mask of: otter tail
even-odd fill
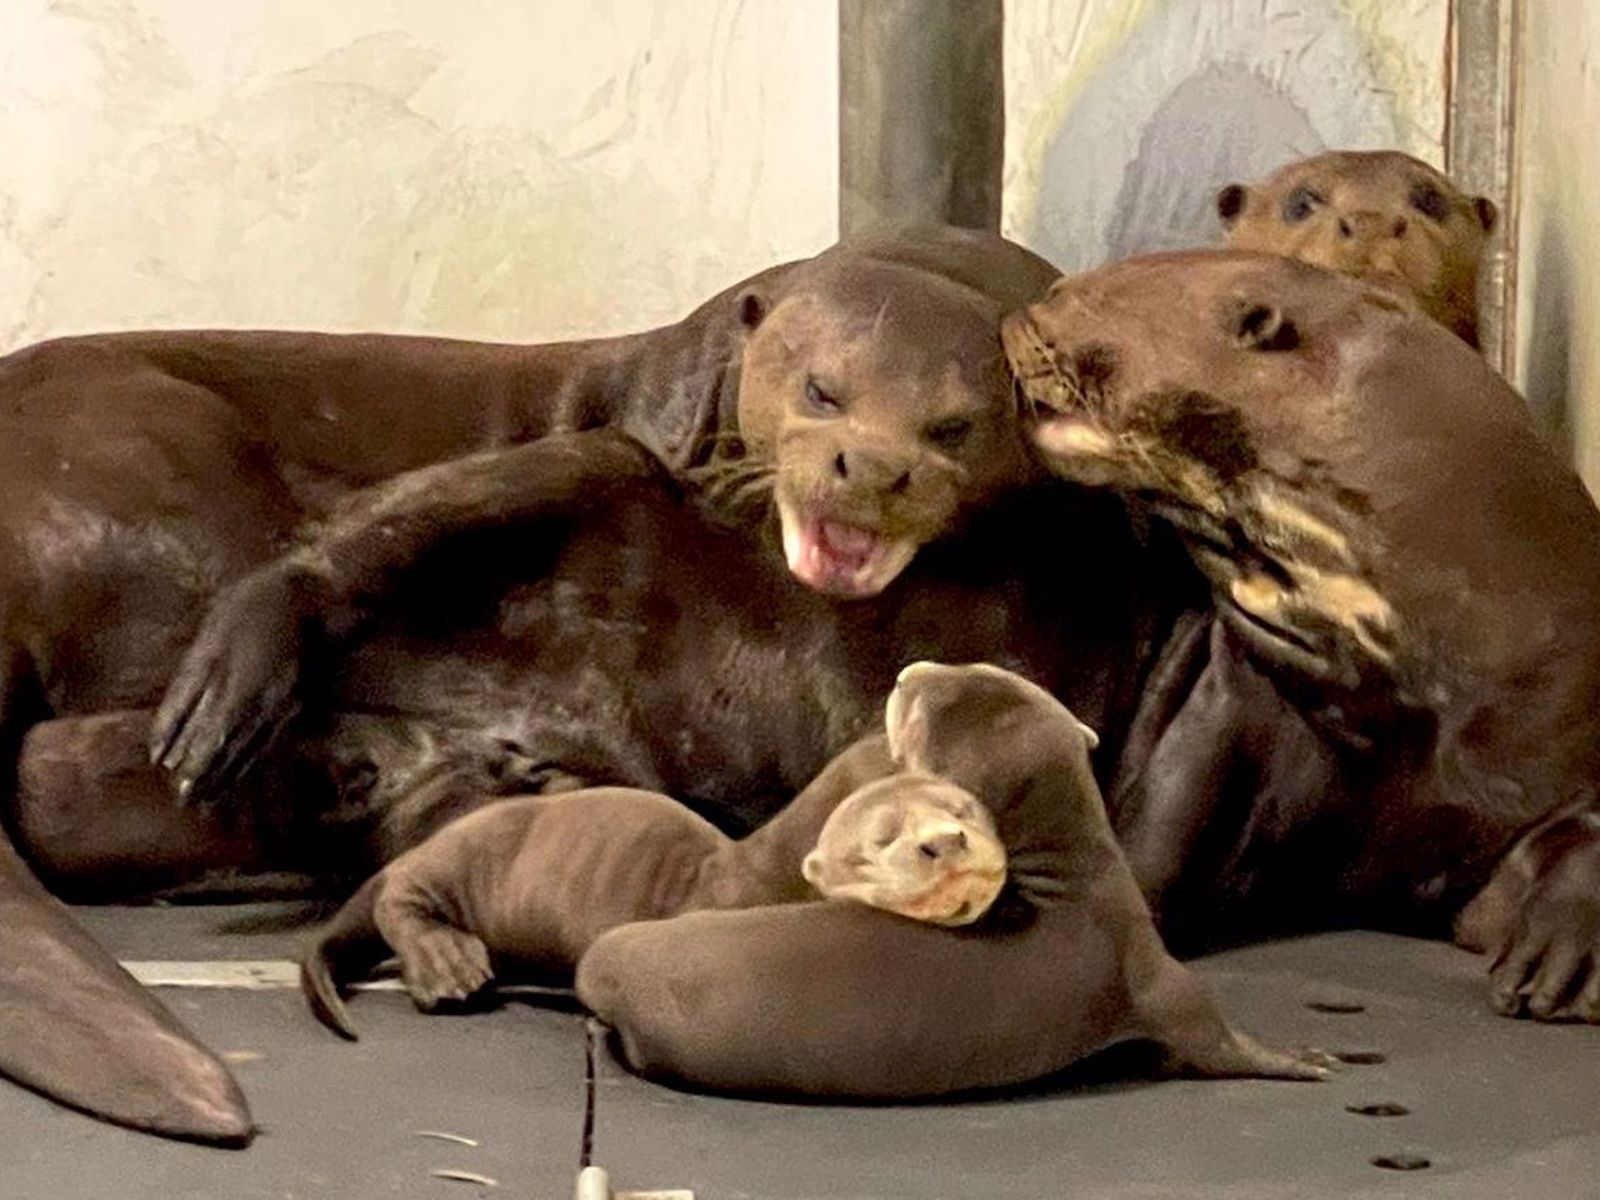
[[[332,919],[317,941],[308,950],[301,964],[302,991],[313,1013],[322,1024],[348,1040],[360,1040],[340,992],[340,984],[368,973],[389,955],[389,948],[377,928],[374,918],[374,906],[383,877],[381,872],[366,881]]]
[[[119,1125],[167,1137],[229,1147],[247,1146],[256,1131],[246,1100],[225,1066],[73,920],[68,910],[39,884],[4,834],[0,833],[0,1070],[0,1074],[67,1105]]]

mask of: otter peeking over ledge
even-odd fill
[[[1349,275],[1414,298],[1427,314],[1472,346],[1479,348],[1477,285],[1482,254],[1499,214],[1489,198],[1465,196],[1445,175],[1412,156],[1395,151],[1332,151],[1289,163],[1256,185],[1230,184],[1219,191],[1216,203],[1230,249],[1270,252]]]
[[[1010,879],[1004,913],[952,930],[838,899],[694,913],[619,926],[600,936],[579,962],[576,984],[580,1000],[612,1027],[626,1062],[646,1075],[718,1091],[874,1100],[926,1097],[1033,1082],[1116,1043],[1143,1038],[1162,1047],[1166,1070],[1200,1076],[1313,1080],[1325,1077],[1325,1056],[1272,1051],[1227,1027],[1205,982],[1168,955],[1110,826],[1088,759],[1095,735],[1042,688],[995,666],[916,663],[903,670],[885,707],[886,746],[896,769],[948,779],[989,806],[1008,857]]]
[[[1006,857],[987,810],[968,792],[931,776],[893,771],[882,737],[874,735],[837,757],[805,791],[758,831],[736,842],[666,795],[609,787],[499,800],[454,821],[386,866],[346,903],[306,954],[302,967],[303,990],[320,1021],[349,1039],[356,1036],[337,988],[394,949],[408,993],[424,1012],[471,997],[509,967],[567,980],[586,949],[606,930],[631,921],[660,919],[704,908],[744,908],[806,899],[811,890],[941,925],[970,924],[988,911],[1005,880]]]

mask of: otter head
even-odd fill
[[[1476,290],[1479,260],[1499,214],[1490,199],[1465,196],[1442,174],[1417,159],[1395,151],[1330,152],[1289,164],[1258,185],[1229,184],[1218,193],[1217,204],[1229,247],[1273,253],[1374,282],[1413,297],[1430,316],[1475,347],[1478,343]]]
[[[990,908],[1005,883],[1007,858],[987,809],[968,792],[945,781],[924,775],[902,774],[876,780],[853,793],[835,809],[801,867],[805,879],[825,897],[855,901],[930,923],[953,926],[974,923]]]
[[[1358,458],[1349,447],[1407,441],[1406,414],[1363,403],[1360,377],[1390,344],[1404,343],[1447,359],[1474,357],[1393,293],[1273,255],[1228,251],[1198,251],[1133,259],[1055,283],[1041,302],[1005,319],[1002,333],[1030,415],[1033,441],[1053,471],[1068,479],[1116,488],[1163,517],[1187,536],[1197,564],[1212,581],[1221,610],[1279,659],[1319,675],[1389,661],[1397,617],[1372,580],[1379,548],[1361,480],[1325,478],[1328,462]]]
[[[954,779],[985,796],[993,804],[1041,770],[1057,770],[1063,761],[1071,761],[1089,775],[1089,755],[1099,743],[1096,733],[1042,687],[1014,673],[989,664],[950,665],[919,661],[902,669],[886,705],[885,725],[890,754],[903,768]]]
[[[748,455],[772,465],[775,502],[787,564],[795,577],[812,588],[845,598],[879,594],[906,567],[921,546],[947,533],[996,490],[1024,479],[1033,471],[1016,415],[998,334],[999,302],[969,286],[913,265],[860,255],[822,255],[785,282],[780,295],[745,292],[738,301],[746,335],[740,366],[738,425]]]

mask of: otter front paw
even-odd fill
[[[1521,903],[1499,940],[1490,972],[1491,1003],[1500,1013],[1542,1020],[1600,1022],[1600,836],[1569,841],[1558,853],[1548,856],[1529,884]]]
[[[493,979],[487,946],[477,936],[455,928],[438,926],[411,939],[401,955],[402,974],[405,986],[417,1008],[425,1012],[432,1012],[447,1004],[458,1004],[471,998]]]
[[[185,802],[223,795],[227,785],[248,771],[298,710],[300,675],[309,644],[317,644],[328,605],[321,579],[294,564],[273,563],[237,581],[217,596],[172,678],[150,729],[150,761],[172,774],[180,800]]]

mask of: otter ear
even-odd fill
[[[1239,184],[1229,184],[1221,189],[1216,195],[1216,204],[1217,212],[1225,227],[1231,228],[1245,209],[1249,193],[1248,188]]]
[[[1477,218],[1485,233],[1492,233],[1498,220],[1498,208],[1489,198],[1482,196],[1472,198],[1471,202]]]
[[[1297,327],[1276,305],[1264,303],[1246,304],[1237,316],[1234,327],[1234,335],[1237,342],[1243,348],[1261,351],[1284,351],[1293,349],[1300,343]]]
[[[819,851],[813,849],[802,861],[801,870],[802,876],[808,884],[821,892],[826,873],[823,859]]]
[[[1088,749],[1092,751],[1099,746],[1100,740],[1096,731],[1084,722],[1074,717],[1075,722],[1080,732],[1086,740]]]
[[[750,289],[740,293],[736,303],[739,322],[748,329],[753,330],[764,320],[769,310],[767,299],[754,290]]]

